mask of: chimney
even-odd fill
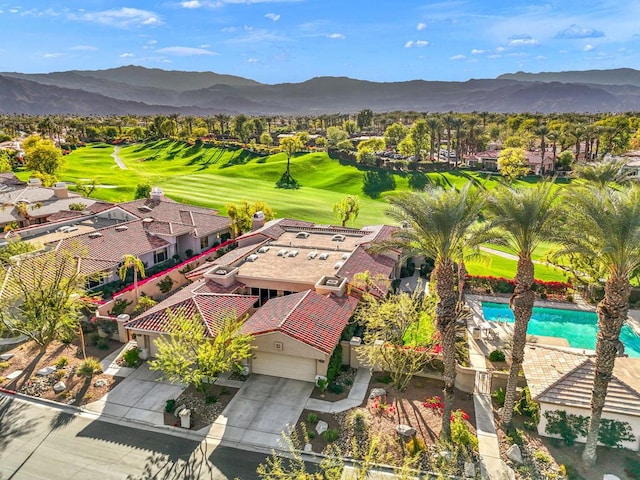
[[[161,187],[156,186],[151,189],[150,195],[150,199],[159,201],[165,199],[163,191]]]
[[[252,231],[254,231],[258,229],[263,227],[265,224],[265,217],[263,211],[259,211],[255,213],[254,214],[252,218]]]
[[[56,198],[61,199],[69,198],[69,194],[67,186],[65,182],[57,182],[53,187],[53,192],[56,197]]]

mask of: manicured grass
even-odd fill
[[[483,258],[470,261],[465,265],[470,275],[474,275],[485,276],[490,275],[498,277],[513,278],[515,277],[517,261],[504,258],[500,256],[483,252]],[[545,265],[535,264],[535,278],[539,280],[548,281],[567,281],[566,273],[560,269]]]

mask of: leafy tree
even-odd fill
[[[354,146],[352,141],[348,139],[347,139],[340,141],[336,146],[337,149],[342,150],[350,151],[354,149]]]
[[[263,132],[260,136],[259,139],[261,144],[269,146],[273,144],[273,138],[271,134],[267,132]]]
[[[234,235],[237,236],[252,229],[253,216],[257,212],[261,211],[264,215],[266,221],[272,220],[276,216],[272,208],[264,202],[260,201],[250,203],[244,200],[237,204],[229,203],[226,205],[227,215],[230,219],[232,228],[234,231]]]
[[[357,125],[360,130],[365,130],[372,125],[373,118],[373,114],[372,110],[368,109],[364,109],[358,113],[357,118]]]
[[[123,282],[127,275],[129,268],[131,268],[133,272],[133,282],[135,294],[136,302],[139,296],[138,285],[138,274],[141,278],[145,278],[145,268],[144,264],[137,256],[130,254],[125,254],[123,258],[123,262],[118,271],[119,276]]]
[[[605,272],[604,297],[597,306],[598,324],[594,380],[591,399],[591,417],[582,460],[589,465],[595,464],[599,428],[608,387],[613,370],[620,341],[620,331],[627,318],[631,288],[630,281],[632,272],[640,267],[640,187],[634,184],[630,186],[610,187],[601,188],[594,185],[568,190],[566,194],[565,203],[571,206],[570,214],[566,216],[565,227],[562,232],[562,249],[559,254],[575,253],[595,259]]]
[[[410,129],[409,134],[413,144],[414,150],[413,154],[416,162],[420,161],[422,158],[422,152],[427,148],[429,140],[429,132],[427,124],[425,120],[421,119],[415,122]]]
[[[17,255],[34,251],[38,248],[33,243],[29,242],[22,241],[20,237],[16,236],[17,237],[11,237],[7,240],[7,244],[0,248],[0,262],[8,264],[10,257]]]
[[[434,259],[435,265],[432,276],[435,281],[435,288],[437,299],[435,318],[441,341],[444,367],[444,402],[445,406],[442,428],[442,435],[446,440],[451,437],[450,420],[455,392],[456,360],[456,322],[460,315],[457,303],[456,285],[454,273],[454,262],[461,259],[466,249],[473,248],[483,241],[483,236],[473,230],[484,200],[481,189],[471,190],[471,183],[467,183],[461,190],[429,187],[423,192],[417,193],[404,192],[388,197],[391,206],[386,213],[394,220],[408,226],[394,232],[391,239],[372,246],[374,250],[400,249],[403,253],[403,257],[421,256]]]
[[[154,343],[157,349],[156,358],[148,363],[151,370],[160,371],[163,377],[170,381],[190,384],[200,391],[206,390],[205,382],[213,380],[221,373],[240,369],[242,361],[252,356],[252,336],[240,333],[243,319],[238,320],[233,312],[222,314],[215,322],[215,332],[206,326],[199,314],[189,316],[182,310],[174,314],[169,311],[168,335],[159,337]]]
[[[343,128],[349,135],[353,135],[356,133],[357,129],[357,123],[352,120],[346,120],[343,124]]]
[[[507,385],[502,420],[506,427],[510,429],[516,396],[518,376],[523,362],[527,328],[532,314],[535,297],[532,287],[534,283],[534,265],[532,259],[533,252],[542,242],[552,240],[562,225],[562,211],[557,201],[553,183],[548,181],[543,181],[532,187],[523,188],[503,187],[495,190],[488,200],[487,212],[496,242],[504,244],[518,257],[515,280],[515,290],[510,300],[510,306],[514,313],[515,321],[513,332],[511,363]]]
[[[358,216],[359,212],[359,197],[356,195],[348,195],[333,206],[333,210],[335,215],[340,221],[343,227],[351,220],[355,221]]]
[[[371,165],[375,164],[376,159],[375,152],[377,151],[381,151],[385,149],[385,142],[383,138],[374,137],[363,141],[358,144],[357,149],[357,160],[361,163]]]
[[[575,159],[573,153],[568,150],[565,150],[558,155],[556,163],[557,168],[562,170],[566,170],[570,169],[572,164],[573,164]]]
[[[79,192],[85,197],[89,198],[96,188],[97,186],[97,179],[93,178],[86,181],[80,180],[76,181],[75,189]]]
[[[43,351],[55,340],[59,340],[74,336],[77,329],[81,305],[76,299],[84,294],[86,277],[79,271],[78,265],[79,259],[78,252],[74,250],[65,250],[34,256],[20,262],[1,264],[0,271],[5,282],[0,308],[0,321],[7,330],[24,335],[35,342]]]
[[[152,187],[149,183],[142,183],[137,185],[134,199],[142,199],[149,198],[150,196],[151,191]]]
[[[28,169],[48,175],[55,176],[63,165],[64,161],[61,150],[50,140],[42,139],[38,139],[33,145],[29,144],[25,148],[25,157],[26,161],[25,165]]]
[[[525,151],[521,148],[506,148],[501,151],[498,160],[498,167],[502,175],[512,181],[529,173],[529,167],[528,165]]]
[[[8,172],[12,171],[12,164],[10,155],[8,151],[6,150],[0,150],[0,172]]]
[[[409,131],[407,127],[400,123],[396,122],[386,128],[384,135],[384,137],[386,144],[395,148],[407,136]]]
[[[298,136],[297,136],[283,138],[280,142],[280,149],[287,155],[287,166],[285,172],[278,183],[278,185],[287,188],[291,188],[297,185],[297,183],[290,174],[290,160],[293,155],[301,151],[304,147],[304,145]]]
[[[343,129],[339,127],[335,126],[330,126],[327,130],[327,143],[329,148],[338,148],[339,143],[343,141],[348,140],[349,134]]]
[[[358,322],[365,326],[364,344],[358,351],[359,358],[368,366],[381,368],[390,374],[395,389],[404,390],[415,374],[423,370],[434,357],[434,339],[429,339],[427,344],[411,342],[410,335],[420,330],[419,325],[424,322],[432,322],[435,304],[433,299],[422,296],[417,292],[411,295],[404,293],[392,295],[380,301],[369,295],[364,295],[364,301],[356,316]]]

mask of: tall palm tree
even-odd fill
[[[627,162],[622,160],[603,161],[587,164],[575,164],[573,174],[576,178],[581,179],[589,183],[603,187],[607,185],[629,183],[634,177],[632,172],[624,169]]]
[[[447,155],[448,157],[451,147],[451,132],[456,118],[450,113],[444,115],[443,119],[444,126],[446,130],[447,136]],[[449,162],[449,156],[446,161]]]
[[[460,190],[430,187],[423,192],[405,192],[389,197],[390,206],[386,212],[389,217],[409,227],[395,231],[391,239],[375,247],[376,250],[401,249],[405,258],[417,255],[435,259],[435,267],[433,273],[435,279],[437,300],[436,313],[436,323],[441,338],[444,367],[444,412],[442,428],[442,436],[448,440],[451,434],[450,415],[452,411],[455,391],[456,361],[456,321],[458,316],[456,286],[453,263],[461,257],[463,250],[473,247],[481,240],[480,236],[470,234],[482,207],[484,194],[480,188],[472,189],[469,183]]]
[[[136,304],[139,297],[138,284],[138,274],[141,278],[145,278],[145,270],[144,263],[140,259],[140,258],[132,254],[125,254],[123,258],[123,262],[118,271],[119,276],[123,282],[126,277],[128,269],[132,267],[133,273],[133,281],[134,287]]]
[[[562,240],[563,248],[558,254],[573,253],[597,260],[607,273],[604,288],[604,297],[597,305],[598,326],[594,378],[591,400],[591,415],[584,453],[582,459],[588,465],[595,465],[599,427],[608,387],[614,367],[619,344],[620,331],[627,318],[631,288],[630,279],[632,272],[640,266],[640,186],[634,185],[613,188],[591,185],[577,189],[573,189],[567,192],[572,210],[568,216]]]
[[[456,141],[455,148],[456,156],[454,166],[456,169],[458,165],[458,161],[462,159],[462,140],[464,132],[464,128],[465,122],[461,117],[455,117],[451,123],[451,125],[455,130],[455,135]]]
[[[534,132],[540,139],[541,161],[540,174],[544,173],[544,168],[545,164],[544,162],[546,150],[546,140],[550,132],[549,127],[545,124],[541,124],[535,128]]]
[[[426,119],[426,125],[429,130],[430,134],[430,147],[429,158],[431,162],[435,161],[434,152],[436,148],[436,140],[442,127],[439,117],[431,116]],[[439,150],[439,143],[438,148]]]
[[[527,327],[532,314],[535,297],[532,287],[534,283],[534,265],[532,259],[533,252],[540,243],[553,237],[562,224],[561,207],[557,199],[552,181],[542,181],[533,187],[519,188],[512,186],[504,186],[494,191],[487,201],[487,216],[489,220],[488,226],[492,229],[497,241],[506,245],[518,258],[515,280],[515,289],[510,301],[510,306],[514,313],[515,321],[513,331],[511,362],[502,417],[505,428],[511,428],[512,417],[515,399],[518,375],[523,362]]]

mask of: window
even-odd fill
[[[105,284],[108,277],[107,273],[102,272],[96,276],[92,276],[86,279],[86,286],[87,290],[90,290],[96,288]]]
[[[209,237],[207,236],[200,238],[200,249],[202,250],[206,249],[209,245]]]
[[[167,248],[163,248],[165,249],[159,250],[154,252],[154,264],[157,264],[165,261],[168,259]]]

